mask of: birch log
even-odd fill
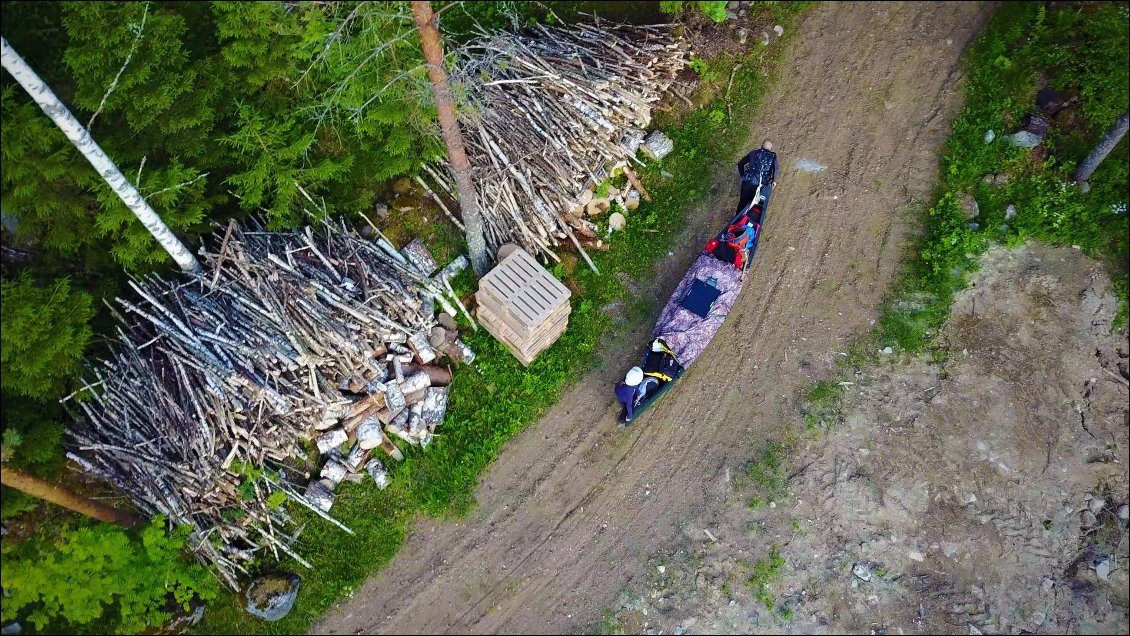
[[[2,66],[27,92],[36,103],[52,120],[81,153],[174,260],[183,271],[194,274],[199,273],[201,268],[197,260],[150,206],[134,186],[130,183],[84,127],[46,84],[13,48],[5,38],[0,38]]]

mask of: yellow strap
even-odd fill
[[[663,349],[666,352],[674,357],[675,353],[660,340],[656,339],[656,343],[660,345]]]
[[[671,377],[658,372],[645,372],[644,376],[648,376],[655,377],[668,382],[672,380]]]

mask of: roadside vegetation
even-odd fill
[[[1127,7],[1126,3],[1066,3],[1050,8],[1039,2],[1004,3],[964,61],[967,75],[966,105],[956,120],[942,160],[942,173],[935,204],[928,211],[925,230],[874,335],[875,346],[915,353],[934,347],[937,330],[948,317],[954,293],[965,286],[965,274],[978,268],[978,256],[993,243],[1017,245],[1031,239],[1073,246],[1108,265],[1121,301],[1119,321],[1125,327],[1127,314],[1127,268],[1130,227],[1127,220],[1128,143],[1125,137],[1091,177],[1089,193],[1071,181],[1076,167],[1127,108],[1130,82]],[[1038,113],[1037,91],[1050,87],[1074,102],[1052,117],[1046,143],[1032,150],[1007,144],[1004,137],[1024,127],[1024,117]],[[978,202],[979,214],[972,219],[961,206],[966,194]]]
[[[472,509],[475,481],[513,435],[534,423],[568,386],[600,359],[594,353],[613,319],[607,308],[617,303],[631,321],[645,313],[620,280],[647,280],[684,220],[684,211],[707,197],[716,171],[729,174],[781,47],[753,44],[749,54],[721,53],[695,62],[701,85],[691,97],[695,106],[656,114],[655,124],[675,141],[675,152],[639,172],[654,199],[634,211],[607,251],[592,254],[602,274],[594,274],[567,251],[553,272],[574,291],[569,330],[527,369],[483,331],[465,335],[478,357],[474,365],[457,368],[446,423],[427,453],[414,452],[392,467],[391,486],[342,484],[332,513],[357,533],[349,536],[299,509],[290,512],[306,523],[299,548],[314,570],[288,562],[259,564],[260,569],[291,568],[304,577],[297,605],[284,620],[268,624],[244,613],[240,597],[217,589],[182,555],[183,536],[154,525],[128,532],[44,505],[13,489],[3,488],[3,518],[12,531],[4,540],[4,585],[19,591],[4,607],[4,620],[21,618],[25,629],[82,633],[141,631],[187,610],[188,598],[210,601],[197,630],[204,633],[304,633],[333,603],[348,596],[395,555],[418,515],[461,515]],[[349,76],[360,51],[335,49],[330,65],[313,65],[334,23],[304,20],[318,12],[278,12],[275,3],[174,6],[161,4],[5,3],[5,34],[84,119],[98,112],[94,133],[160,208],[179,211],[166,222],[192,242],[226,219],[258,213],[279,229],[307,221],[302,203],[288,185],[299,179],[336,214],[371,207],[397,179],[440,151],[436,141],[424,134],[427,109],[372,108],[365,117],[350,118],[359,97],[400,69],[384,68]],[[81,357],[97,354],[110,335],[104,301],[120,293],[128,274],[141,275],[166,267],[163,253],[102,188],[44,117],[4,79],[4,208],[21,210],[19,218],[5,216],[4,313],[4,462],[94,496],[113,496],[112,492],[78,478],[65,467],[62,430],[68,417],[55,400],[76,387]],[[479,23],[498,27],[519,19],[569,20],[588,3],[466,3],[443,15],[455,37]],[[440,258],[454,255],[458,240],[446,222],[392,213],[389,236],[430,236]],[[112,95],[103,95],[121,66],[118,54],[140,41],[134,62],[149,81],[134,83],[129,72]],[[725,3],[705,2],[663,7],[687,20],[716,20]],[[791,17],[809,3],[764,3],[760,9],[791,32]],[[70,572],[82,565],[85,578],[40,576],[29,566],[39,561]],[[316,68],[301,85],[274,81],[306,66]],[[393,91],[390,104],[419,102],[408,84]],[[454,285],[467,296],[477,285],[468,271]],[[302,124],[313,112],[326,115],[313,135]],[[50,47],[34,45],[49,33],[66,33]],[[406,47],[399,64],[414,65],[419,54]],[[373,38],[393,38],[389,25],[377,25]]]
[[[980,255],[993,244],[1017,246],[1031,239],[1075,247],[1104,264],[1112,277],[1120,305],[1115,327],[1126,328],[1130,231],[1127,214],[1130,162],[1127,137],[1122,140],[1089,179],[1089,189],[1072,182],[1077,167],[1128,106],[1130,85],[1130,28],[1126,3],[1068,3],[1049,8],[1039,2],[1004,2],[963,62],[967,80],[965,106],[955,120],[941,160],[941,178],[920,234],[874,329],[857,340],[845,356],[838,358],[840,375],[814,383],[800,411],[808,429],[819,429],[836,424],[844,385],[855,371],[877,361],[881,354],[925,353],[942,362],[949,353],[936,336],[949,315],[954,295],[966,286],[966,275],[978,269]],[[1050,87],[1068,101],[1050,120],[1047,139],[1033,150],[1008,144],[1004,137],[1024,128],[1027,116],[1041,114],[1036,93]],[[978,203],[976,217],[969,212],[970,200]]]

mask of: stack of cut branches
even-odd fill
[[[501,32],[485,35],[457,50],[453,79],[464,95],[459,115],[484,221],[487,243],[492,252],[506,242],[517,242],[532,254],[543,253],[556,260],[551,248],[568,239],[580,249],[577,233],[594,240],[595,225],[583,218],[585,192],[604,180],[615,167],[630,165],[643,138],[642,129],[649,125],[651,108],[676,79],[688,56],[686,45],[663,26],[640,26],[579,24],[565,28],[540,25],[521,33]],[[454,199],[454,179],[447,165],[424,168],[436,188],[425,185],[434,195],[446,193]]]
[[[349,531],[328,515],[324,497],[312,498],[297,485],[307,476],[307,451],[315,443],[321,453],[336,456],[347,441],[400,456],[400,451],[381,428],[358,435],[358,428],[374,416],[384,423],[405,423],[404,441],[425,446],[446,405],[446,390],[431,388],[450,382],[450,371],[430,365],[437,357],[427,338],[434,323],[432,298],[441,299],[449,268],[434,278],[383,241],[372,243],[342,225],[326,223],[316,231],[268,232],[259,227],[242,230],[234,222],[211,242],[216,251],[202,250],[206,273],[185,283],[154,277],[129,282],[138,299],[117,298],[120,341],[110,358],[90,366],[90,382],[77,394],[78,424],[71,429],[74,461],[128,494],[145,514],[164,514],[172,523],[192,525],[198,558],[215,565],[225,582],[235,590],[237,576],[262,551],[287,554],[307,565],[293,549],[299,531],[281,503],[291,499]],[[368,469],[381,486],[387,478],[379,461]],[[453,343],[453,357],[461,357],[465,345]]]

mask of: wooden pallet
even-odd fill
[[[482,278],[476,295],[479,319],[487,330],[511,350],[518,359],[527,365],[542,351],[553,343],[565,330],[571,310],[569,303],[571,292],[524,250],[518,249]]]

